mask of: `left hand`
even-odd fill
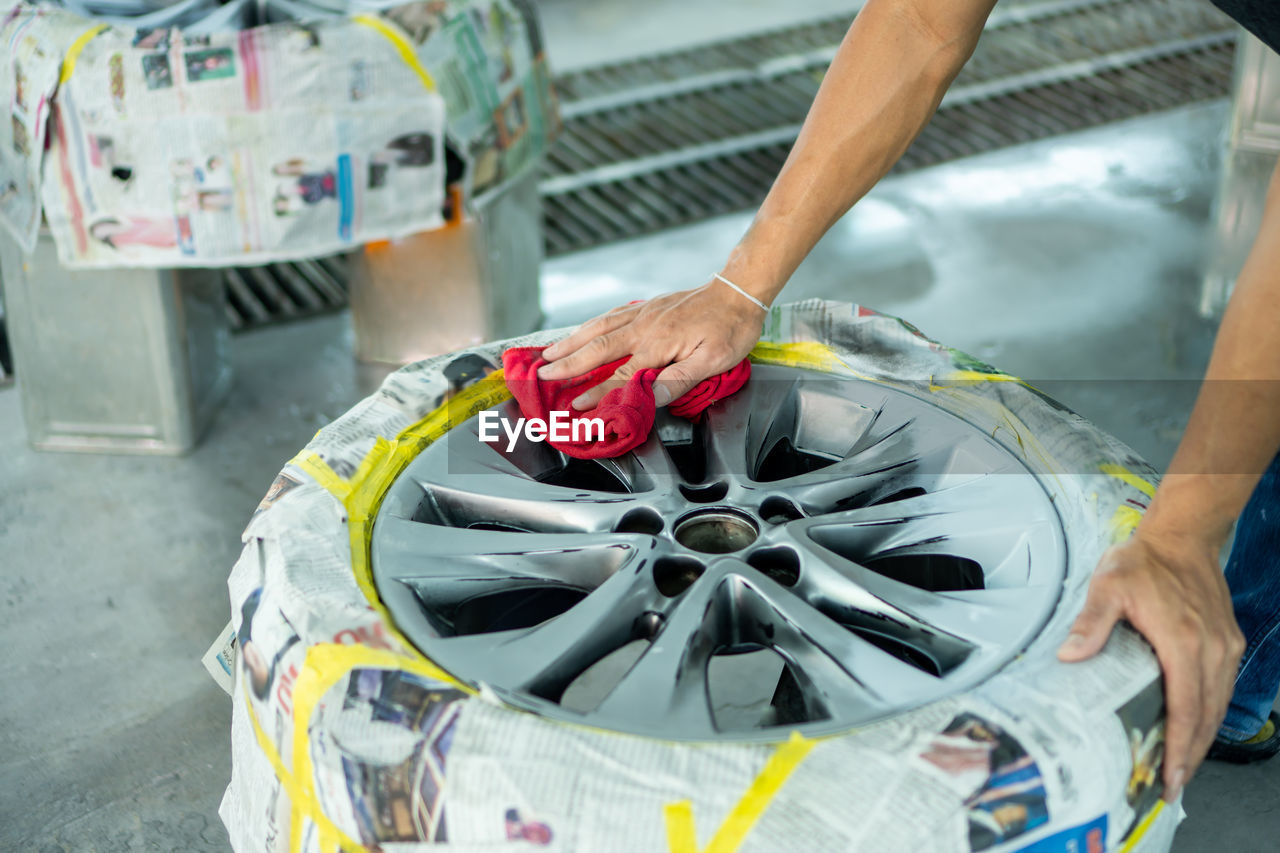
[[[1064,662],[1084,661],[1102,649],[1118,620],[1127,619],[1153,646],[1163,671],[1167,714],[1164,769],[1165,799],[1174,802],[1205,756],[1227,711],[1245,641],[1236,623],[1215,547],[1186,534],[1145,529],[1141,523],[1131,540],[1108,550],[1101,558],[1084,606],[1057,656]]]

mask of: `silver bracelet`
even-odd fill
[[[769,311],[769,306],[764,303],[734,283],[718,273],[714,273],[713,277],[728,286],[766,312]]]

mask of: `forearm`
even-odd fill
[[[1132,538],[1105,552],[1095,571],[1084,606],[1059,651],[1060,660],[1076,663],[1102,651],[1114,626],[1124,618],[1152,645],[1161,667],[1166,708],[1164,756],[1165,801],[1174,802],[1217,737],[1232,696],[1245,639],[1233,613],[1231,593],[1220,566],[1220,550],[1261,475],[1280,444],[1280,240],[1280,172],[1274,177],[1258,234],[1223,320],[1200,393],[1171,466]]]
[[[828,70],[791,153],[742,241],[736,246],[723,270],[727,276],[766,302],[771,301],[822,235],[893,166],[935,111],[945,91],[972,52],[994,0],[887,0],[869,0],[850,28]]]
[[[1149,532],[1190,535],[1215,548],[1223,543],[1261,475],[1280,447],[1280,170],[1273,176],[1259,234],[1244,266],[1220,328],[1205,379],[1182,440],[1142,525]]]

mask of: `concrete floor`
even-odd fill
[[[245,334],[234,340],[235,389],[202,446],[179,459],[36,454],[25,446],[16,390],[0,390],[0,607],[0,679],[0,851],[227,850],[216,808],[228,775],[229,702],[202,671],[197,659],[228,617],[224,577],[239,551],[238,533],[279,467],[323,424],[359,398],[344,314]],[[888,181],[824,240],[784,294],[789,300],[817,295],[850,299],[910,318],[929,334],[1039,383],[1162,466],[1175,443],[1213,331],[1193,310],[1225,106],[1218,103],[997,153]],[[556,260],[545,267],[545,307],[553,323],[575,322],[613,304],[705,280],[746,225],[747,216],[733,216]],[[1280,819],[1280,760],[1258,768],[1207,766],[1190,786],[1176,850],[1272,851]]]

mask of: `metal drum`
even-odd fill
[[[67,270],[60,265],[52,238],[42,233],[33,254],[26,257],[6,233],[0,252],[8,327],[29,441],[35,448],[45,450],[178,454],[194,447],[229,389],[231,375],[227,357],[228,326],[221,273],[207,269],[115,269]]]

